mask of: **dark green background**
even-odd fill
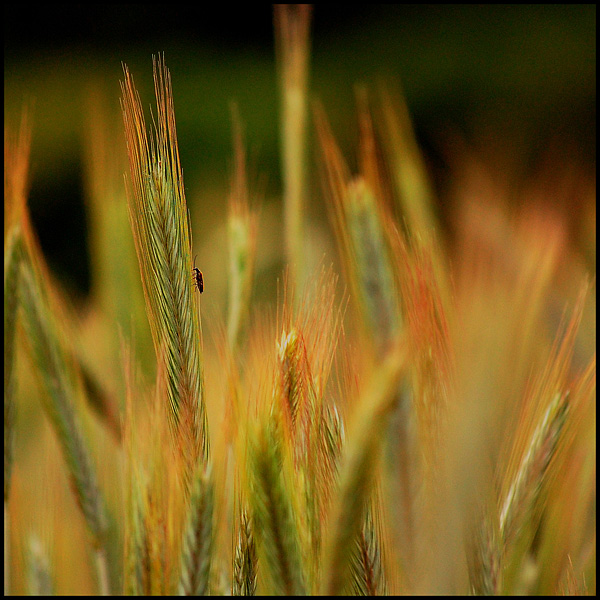
[[[267,195],[276,199],[279,193],[277,92],[271,5],[241,6],[227,3],[216,6],[198,5],[5,5],[5,123],[17,123],[23,103],[33,104],[32,184],[30,198],[33,219],[52,267],[77,290],[85,294],[89,284],[83,192],[82,148],[84,139],[86,96],[90,82],[102,88],[116,121],[120,120],[118,100],[123,61],[129,65],[146,107],[152,102],[151,55],[163,51],[172,76],[181,157],[188,185],[201,197],[203,189],[222,190],[226,199],[231,151],[230,100],[238,101],[256,171],[267,174]],[[595,77],[596,11],[593,5],[454,6],[354,5],[316,5],[313,16],[312,92],[323,101],[336,133],[349,157],[355,149],[354,85],[362,82],[374,87],[379,80],[401,81],[432,176],[442,199],[448,169],[442,149],[444,133],[457,130],[475,148],[500,149],[518,177],[533,171],[549,145],[559,158],[576,162],[591,172],[595,170]],[[224,215],[224,205],[214,207],[214,219]]]

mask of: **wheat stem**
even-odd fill
[[[275,33],[280,75],[279,79],[281,108],[281,142],[283,157],[282,169],[284,186],[284,213],[286,256],[290,271],[291,281],[297,285],[295,289],[299,289],[304,280],[304,232],[303,217],[305,208],[306,172],[306,132],[308,85],[307,86],[310,49],[310,28],[311,6],[306,4],[292,5],[279,4],[274,6]]]
[[[94,560],[98,579],[99,595],[103,596],[107,596],[111,595],[109,579],[109,575],[106,551],[104,547],[99,547],[94,550]]]
[[[32,536],[29,540],[27,555],[27,580],[28,594],[34,596],[54,596],[55,592],[50,571],[50,566],[47,554],[40,541],[37,537]]]
[[[258,222],[257,214],[250,209],[248,183],[246,173],[246,160],[240,119],[236,105],[232,109],[233,122],[234,168],[229,204],[228,227],[229,259],[229,304],[227,328],[227,334],[229,345],[234,353],[238,345],[248,317],[252,287],[252,280],[256,255],[257,226]]]

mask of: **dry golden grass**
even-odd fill
[[[259,307],[254,296],[257,253],[261,244],[256,190],[248,179],[241,120],[234,110],[234,156],[228,220],[227,316],[213,326],[215,350],[204,350],[201,297],[191,280],[194,251],[175,128],[175,96],[163,57],[155,62],[156,113],[149,133],[131,72],[125,66],[122,103],[129,161],[127,200],[116,179],[118,158],[111,157],[112,130],[100,105],[93,103],[87,166],[95,283],[89,314],[79,316],[49,272],[26,211],[31,127],[25,120],[18,136],[5,135],[5,592],[14,593],[187,595],[324,594],[595,594],[595,283],[567,234],[564,218],[524,198],[520,208],[509,208],[502,189],[464,157],[453,210],[454,234],[450,243],[436,220],[436,203],[403,100],[385,90],[372,101],[362,87],[358,92],[358,173],[351,173],[322,107],[315,104],[316,154],[341,268],[309,264],[302,248],[307,167],[305,160],[309,9],[283,5],[276,7],[282,97],[285,220],[284,271],[276,307]],[[116,266],[115,247],[126,230],[131,237]]]

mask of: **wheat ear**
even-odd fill
[[[104,507],[96,477],[85,441],[73,404],[73,392],[70,385],[69,370],[65,358],[65,354],[58,341],[50,312],[42,299],[42,293],[34,276],[29,262],[21,264],[21,286],[20,303],[23,309],[25,328],[34,359],[46,391],[44,398],[44,408],[56,432],[72,482],[72,488],[94,542],[101,594],[109,594],[108,573],[106,567],[105,545],[106,523]]]
[[[374,475],[381,450],[383,439],[379,433],[383,430],[397,401],[397,391],[406,360],[404,350],[399,346],[393,348],[384,361],[373,374],[369,383],[361,395],[354,419],[354,426],[349,434],[347,443],[341,461],[339,491],[333,507],[324,547],[324,561],[321,593],[333,595],[342,593],[347,584],[353,545],[363,525],[368,498],[373,489]]]
[[[233,571],[232,594],[238,596],[253,596],[256,594],[257,578],[257,556],[252,523],[247,511],[243,508],[240,512],[240,519],[237,542],[235,548]]]
[[[280,433],[276,420],[271,414],[261,426],[251,442],[250,450],[251,490],[249,500],[253,510],[252,515],[253,531],[258,537],[259,568],[263,573],[267,593],[277,595],[302,595],[306,592],[298,528],[293,508],[291,486],[283,468],[283,451]]]
[[[213,518],[214,510],[214,483],[209,469],[205,471],[203,466],[199,466],[195,475],[188,510],[188,518],[184,533],[182,552],[182,566],[179,589],[181,595],[203,596],[209,594],[210,584],[211,565],[213,556],[214,534]]]
[[[171,79],[163,60],[160,56],[154,63],[154,78],[158,112],[153,135],[149,140],[139,97],[128,69],[124,67],[125,81],[122,85],[122,104],[130,166],[131,188],[128,192],[129,211],[146,303],[146,308],[158,360],[165,358],[170,422],[186,462],[184,477],[189,491],[198,456],[207,459],[209,444],[203,390],[203,368],[200,319],[194,298],[194,287],[192,279],[191,234],[177,143]]]

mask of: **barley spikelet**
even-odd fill
[[[122,105],[130,163],[131,189],[128,194],[130,215],[150,325],[157,357],[165,356],[170,421],[176,438],[180,439],[187,462],[184,477],[189,488],[199,454],[206,459],[208,455],[208,437],[203,390],[203,375],[200,320],[195,302],[192,278],[191,241],[189,219],[178,152],[170,75],[161,58],[154,62],[154,77],[158,111],[153,137],[148,138],[140,100],[127,67],[124,67],[125,81],[122,85]]]
[[[386,211],[381,198],[376,198],[368,180],[362,175],[352,178],[336,143],[322,108],[317,105],[315,115],[325,170],[326,192],[329,199],[337,241],[348,283],[362,315],[368,333],[374,343],[377,355],[383,356],[399,331],[402,323],[395,280],[392,268]],[[373,172],[375,168],[370,166],[368,176],[371,180],[376,176]],[[368,166],[372,161],[365,161]]]
[[[252,596],[256,595],[257,578],[257,555],[251,519],[249,517],[246,510],[242,510],[240,516],[240,521],[237,540],[234,557],[232,595],[239,596]]]
[[[395,263],[402,266],[398,271],[399,286],[402,299],[402,310],[411,356],[411,397],[418,428],[420,452],[431,485],[436,486],[435,478],[436,466],[439,450],[444,445],[441,433],[444,427],[449,394],[454,384],[454,368],[448,321],[452,318],[451,304],[445,291],[444,276],[436,266],[436,261],[439,255],[433,239],[411,246],[406,242],[403,235],[394,227],[390,232]]]
[[[13,449],[14,398],[15,391],[14,366],[15,355],[17,312],[20,281],[20,269],[22,253],[22,243],[19,226],[15,226],[9,232],[6,242],[4,258],[4,377],[4,502],[8,501],[12,469]]]
[[[300,595],[306,592],[298,529],[292,502],[292,490],[284,469],[280,435],[275,418],[269,418],[260,428],[252,440],[250,450],[251,490],[249,498],[252,508],[253,533],[258,537],[259,568],[266,587],[265,592],[276,595]]]
[[[397,391],[400,377],[405,367],[405,356],[401,350],[395,349],[375,371],[368,385],[361,395],[354,419],[354,426],[349,434],[341,465],[339,491],[333,507],[324,548],[324,563],[321,592],[333,595],[343,592],[348,582],[353,546],[364,522],[368,499],[373,490],[374,476],[381,449],[382,438],[378,434],[386,423],[397,400]]]
[[[516,435],[511,445],[507,443],[508,460],[497,472],[500,482],[500,494],[496,506],[485,511],[480,529],[474,534],[473,562],[470,566],[472,587],[476,593],[497,593],[519,589],[519,580],[524,577],[523,565],[544,505],[542,491],[548,484],[553,471],[552,465],[564,457],[568,431],[572,428],[573,410],[567,379],[577,328],[580,321],[587,284],[584,283],[573,315],[562,336],[560,331],[545,365],[526,389],[516,427]]]
[[[18,135],[14,135],[11,128],[5,126],[4,155],[4,316],[4,490],[5,514],[7,514],[6,505],[9,495],[12,470],[13,456],[16,382],[14,377],[15,369],[16,331],[18,309],[21,265],[25,250],[21,221],[26,210],[26,190],[31,142],[31,129],[29,124],[27,111],[24,111]],[[8,589],[7,557],[5,555],[5,594]],[[5,530],[5,548],[8,552],[8,535]],[[5,528],[8,529],[8,523],[5,518]]]
[[[373,519],[373,506],[368,506],[365,512],[364,523],[353,548],[350,563],[350,588],[352,595],[365,596],[378,596],[387,595],[387,587],[383,569],[383,562],[381,554],[381,543]]]
[[[182,550],[182,566],[179,589],[181,595],[203,596],[209,594],[210,586],[211,563],[213,558],[213,538],[214,487],[210,471],[205,472],[201,466],[195,476],[188,508],[188,519],[184,534]]]
[[[107,575],[104,565],[104,547],[106,530],[106,520],[103,503],[87,447],[74,409],[67,367],[65,363],[65,355],[57,339],[57,333],[51,326],[52,321],[47,307],[44,306],[38,286],[34,280],[29,264],[22,264],[21,269],[21,289],[20,302],[23,308],[24,322],[28,340],[46,392],[44,406],[47,414],[56,432],[71,479],[72,488],[93,540],[98,557],[98,565],[102,572]],[[99,580],[103,593],[108,593],[108,581],[103,575]]]
[[[576,307],[561,341],[559,332],[545,367],[540,373],[538,380],[534,382],[524,403],[520,421],[521,436],[517,440],[506,473],[508,477],[505,483],[504,494],[500,503],[499,528],[502,538],[506,542],[514,533],[514,521],[517,515],[523,508],[524,503],[531,504],[532,500],[524,500],[531,494],[537,496],[542,481],[546,476],[546,472],[553,456],[557,451],[561,433],[570,409],[568,400],[567,377],[575,342],[575,338],[582,314],[584,301],[588,286],[586,282],[581,290]]]
[[[322,533],[337,474],[337,462],[341,450],[343,427],[334,399],[330,395],[329,378],[338,342],[342,312],[337,306],[335,294],[337,279],[328,269],[323,268],[319,276],[307,284],[297,307],[292,307],[284,301],[277,345],[277,370],[273,398],[273,410],[280,418],[282,441],[288,454],[292,456],[297,505],[300,516],[299,527],[309,589],[317,591],[321,566],[320,561]]]
[[[384,128],[385,134],[384,139],[394,180],[397,200],[411,242],[426,241],[433,234],[437,224],[434,209],[434,196],[422,155],[416,140],[406,102],[401,93],[393,94],[383,86],[381,92],[383,103]]]

